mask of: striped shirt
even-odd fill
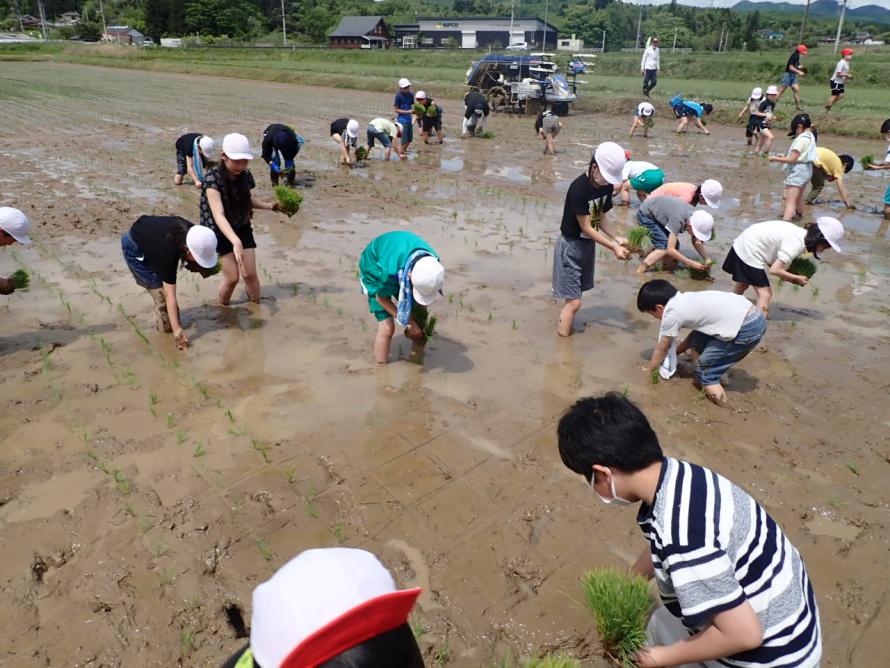
[[[735,484],[706,468],[665,457],[653,506],[642,504],[637,521],[650,542],[656,582],[664,606],[692,632],[706,628],[716,614],[748,601],[757,615],[763,630],[763,643],[759,648],[722,658],[719,665],[742,667],[817,667],[822,650],[818,610],[813,589],[800,555],[775,522],[753,498]]]

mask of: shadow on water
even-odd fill
[[[0,356],[4,356],[27,350],[36,351],[47,345],[53,348],[66,346],[85,336],[94,336],[107,333],[114,330],[115,326],[110,323],[82,328],[77,328],[66,323],[41,323],[38,330],[24,332],[6,337],[0,337]]]
[[[581,309],[576,318],[576,331],[580,331],[585,326],[602,326],[620,330],[626,332],[635,332],[647,329],[646,324],[633,320],[629,320],[627,310],[617,305],[601,304]]]
[[[474,369],[474,364],[467,354],[468,348],[459,342],[437,335],[433,339],[422,353],[415,356],[414,360],[422,364],[426,371],[438,369],[451,373],[463,373]]]

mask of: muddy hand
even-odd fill
[[[613,252],[617,258],[621,260],[625,260],[629,258],[629,250],[622,246],[618,246],[613,248]]]
[[[174,333],[174,337],[178,350],[184,350],[188,348],[189,342],[184,330],[180,329]]]
[[[420,328],[415,322],[411,321],[405,329],[405,336],[412,340],[417,341],[422,341],[424,337],[424,333]]]
[[[5,295],[12,294],[15,290],[15,286],[11,280],[3,278],[5,279],[0,279],[0,294]]]
[[[802,287],[807,285],[808,283],[808,279],[804,276],[796,276],[796,277],[793,282],[798,285]]]

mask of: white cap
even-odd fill
[[[721,199],[722,199],[723,189],[722,185],[716,179],[708,179],[703,182],[701,186],[701,194],[704,199],[707,206],[714,209],[719,208]]]
[[[639,113],[644,116],[651,116],[655,110],[654,105],[648,102],[641,102],[638,107]]]
[[[207,136],[203,136],[198,140],[199,148],[203,155],[209,159],[213,159],[216,152],[216,144],[214,138]]]
[[[755,87],[752,91],[751,95],[751,99],[761,99],[763,95],[763,92],[761,87]]]
[[[200,225],[193,225],[188,231],[186,237],[186,245],[197,263],[202,267],[206,269],[212,268],[218,263],[217,246],[217,238],[215,233],[207,227]]]
[[[817,219],[816,224],[822,234],[835,252],[842,253],[839,243],[843,238],[844,234],[844,229],[842,223],[833,217],[824,216]]]
[[[422,91],[418,91],[415,95],[415,99],[427,99],[427,95],[426,95],[425,91],[421,90]]]
[[[21,211],[15,208],[9,207],[0,207],[0,228],[12,237],[18,242],[24,244],[30,244],[31,241],[28,235],[31,227],[31,223],[27,216]]]
[[[689,226],[694,236],[701,241],[708,241],[711,239],[714,222],[713,216],[709,213],[697,208],[689,218]]]
[[[285,664],[295,666],[318,666],[357,644],[405,624],[420,589],[397,590],[391,574],[373,554],[359,549],[345,548],[308,549],[292,559],[253,592],[250,647],[257,664],[270,668],[277,668]]]
[[[409,79],[403,77],[399,80],[398,85],[400,89],[409,87],[412,85]]]
[[[601,173],[608,183],[612,185],[617,185],[623,182],[622,174],[623,168],[627,160],[625,150],[618,144],[614,142],[603,142],[596,147],[594,154],[594,160]]]
[[[774,85],[769,85],[766,91],[767,96],[768,95],[778,95],[778,87]]]
[[[358,135],[358,121],[353,118],[346,125],[346,134],[355,139]]]
[[[241,160],[245,159],[250,160],[254,157],[250,149],[249,141],[246,136],[238,133],[232,133],[226,135],[223,140],[222,151],[227,157],[233,160]]]
[[[426,306],[432,304],[439,296],[445,281],[445,271],[439,260],[431,256],[424,256],[414,263],[411,273],[411,281],[413,289],[413,298],[421,305]]]

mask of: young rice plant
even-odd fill
[[[279,185],[274,187],[274,191],[282,212],[288,216],[292,216],[298,212],[303,201],[303,196],[298,192],[292,188],[283,185]]]
[[[632,252],[644,250],[644,245],[648,245],[651,241],[648,228],[642,225],[637,225],[630,230],[627,235],[628,243],[628,249]]]
[[[365,146],[360,146],[355,149],[355,153],[356,161],[359,162],[366,160],[369,152]]]
[[[793,260],[786,270],[790,273],[798,275],[802,275],[809,279],[813,277],[817,270],[817,266],[815,262],[807,258],[799,257]]]
[[[635,664],[634,657],[644,645],[646,640],[646,627],[651,607],[647,582],[644,578],[611,569],[597,569],[587,572],[581,580],[587,606],[594,618],[605,654],[622,668],[633,668]]]
[[[12,283],[16,290],[24,290],[30,285],[30,278],[28,272],[23,269],[18,269],[10,275],[8,280]]]
[[[438,319],[436,315],[430,314],[427,308],[419,305],[415,304],[412,310],[412,316],[424,333],[427,340],[434,335]]]

